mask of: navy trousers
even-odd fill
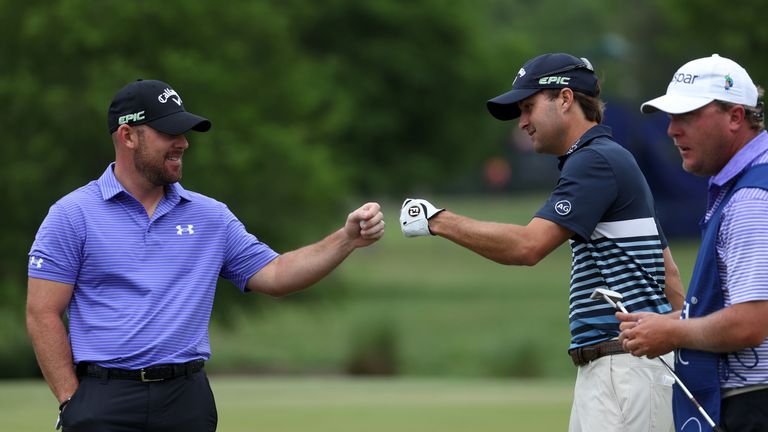
[[[768,389],[751,392],[729,397],[722,400],[721,407],[721,419],[720,423],[727,432],[762,432],[768,430]]]
[[[218,417],[214,398],[204,369],[186,376],[182,376],[159,382],[145,382],[123,379],[110,379],[87,376],[81,377],[80,385],[61,415],[64,432],[209,432],[216,431]]]

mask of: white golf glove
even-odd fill
[[[433,235],[429,229],[428,220],[445,209],[437,208],[427,201],[422,199],[416,199],[408,198],[402,203],[400,219],[402,233],[407,237],[412,237]]]

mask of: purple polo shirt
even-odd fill
[[[228,279],[243,291],[249,278],[279,255],[246,231],[243,225],[224,204],[203,195],[186,190],[178,183],[168,186],[151,219],[141,204],[124,189],[114,176],[112,163],[101,177],[63,197],[51,207],[37,234],[29,255],[29,277],[49,280],[74,285],[73,295],[68,308],[69,334],[75,362],[88,361],[102,366],[135,369],[163,363],[180,363],[210,357],[208,326],[218,277]]]
[[[752,301],[768,300],[768,207],[768,191],[756,188],[745,188],[736,192],[724,207],[716,245],[718,267],[725,306]],[[764,130],[741,149],[709,183],[709,201],[706,219],[710,217],[734,182],[738,175],[750,166],[768,163],[768,135]],[[728,354],[728,372],[721,374],[721,387],[726,388],[736,388],[751,385],[768,384],[768,338],[760,346]]]

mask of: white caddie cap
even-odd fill
[[[641,112],[646,113],[661,111],[671,114],[680,114],[689,112],[702,107],[715,100],[753,107],[757,107],[758,95],[757,88],[745,69],[732,60],[714,54],[710,57],[700,58],[687,63],[677,70],[668,86],[666,94],[641,104]]]

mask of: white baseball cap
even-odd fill
[[[745,69],[732,60],[714,54],[710,57],[700,58],[687,63],[677,70],[668,86],[666,94],[641,104],[641,112],[646,113],[661,111],[671,114],[680,114],[689,112],[702,107],[715,100],[753,107],[757,107],[758,97],[757,88]]]

